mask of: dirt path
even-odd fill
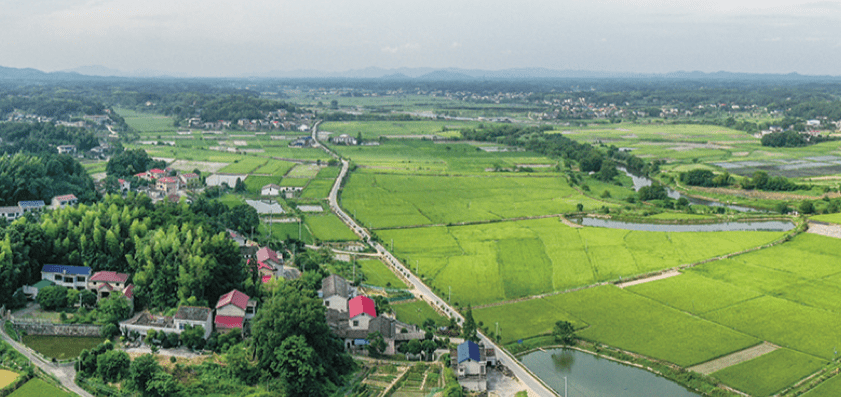
[[[689,368],[687,369],[707,375],[725,368],[756,358],[779,349],[779,347],[768,342],[763,343],[753,347],[716,359]]]
[[[841,226],[821,223],[817,223],[809,220],[808,224],[809,228],[806,232],[835,238],[841,238]]]
[[[672,277],[683,274],[676,270],[670,270],[654,276],[616,284],[619,288],[623,288],[645,283],[655,281]]]
[[[31,353],[29,349],[10,338],[5,331],[5,321],[0,322],[0,336],[4,341],[10,345],[16,350],[25,356],[35,365],[44,371],[56,377],[65,388],[83,397],[94,397],[92,395],[74,383],[76,372],[73,365],[65,366],[58,366],[44,361],[39,357]]]
[[[387,386],[379,396],[380,397],[382,397],[386,395],[386,393],[390,391],[394,386],[401,378],[411,367],[406,367],[401,371],[399,371],[396,375],[395,379]]]
[[[559,215],[561,222],[568,226],[572,228],[582,228],[583,226],[579,224],[573,222],[569,220],[565,217],[563,215]]]

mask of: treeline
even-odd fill
[[[0,97],[0,115],[6,115],[16,111],[24,113],[50,117],[58,119],[67,119],[71,116],[80,115],[94,115],[103,114],[104,110],[103,104],[81,95],[77,92],[69,92],[53,88],[39,87],[32,87],[23,92],[11,91]]]
[[[49,203],[53,197],[58,195],[73,194],[82,202],[93,202],[99,198],[93,181],[78,161],[69,156],[50,153],[43,154],[39,157],[29,154],[18,153],[13,156],[0,156],[0,206],[17,205],[17,201],[42,200]]]
[[[377,114],[373,113],[353,114],[342,112],[334,112],[330,113],[319,114],[319,118],[325,121],[409,121],[424,120],[424,119],[407,114],[399,113],[391,114],[393,113]]]
[[[553,128],[549,126],[532,126],[483,124],[479,128],[461,130],[462,137],[468,140],[485,141],[520,147],[551,157],[557,157],[577,161],[582,172],[594,172],[599,173],[603,170],[611,176],[599,178],[605,180],[611,179],[615,174],[616,161],[623,163],[632,172],[646,174],[656,169],[658,165],[654,163],[648,163],[626,151],[621,151],[617,148],[611,147],[604,151],[587,143],[580,143],[558,133],[550,134],[545,133]]]
[[[130,177],[138,173],[147,171],[154,168],[162,169],[166,167],[166,163],[161,160],[153,160],[144,149],[131,149],[122,151],[110,158],[106,166],[106,173],[110,176],[114,176],[120,178],[125,178]]]
[[[794,131],[783,131],[781,132],[776,132],[764,135],[761,139],[762,146],[775,147],[800,147],[827,141],[835,140],[838,138],[818,135],[814,136],[802,134]]]
[[[57,126],[51,123],[39,123],[9,122],[0,124],[0,152],[11,153],[26,152],[38,154],[48,152],[56,153],[55,147],[61,145],[75,145],[78,151],[87,151],[99,145],[98,139],[94,133],[86,129],[62,126]]]
[[[712,171],[704,169],[694,169],[687,172],[683,172],[679,174],[679,178],[680,182],[693,186],[708,187],[720,187],[729,185],[733,183],[733,178],[729,173],[725,172],[719,175],[715,175]]]
[[[204,103],[200,109],[201,119],[206,122],[221,120],[235,121],[241,119],[263,119],[266,113],[283,109],[289,112],[296,112],[295,106],[284,102],[257,98],[241,95],[230,95],[228,96],[214,98]]]
[[[749,190],[782,191],[792,191],[807,188],[807,186],[797,184],[782,176],[769,177],[766,171],[756,171],[752,178],[746,178],[742,180],[741,185],[743,189]]]

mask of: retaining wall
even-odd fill
[[[101,333],[101,326],[84,324],[61,324],[39,323],[12,322],[15,328],[19,332],[24,332],[29,335],[71,336],[90,337],[99,337]]]

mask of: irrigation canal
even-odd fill
[[[787,231],[791,230],[796,226],[792,223],[787,221],[754,221],[713,223],[705,224],[670,224],[638,223],[612,220],[589,217],[574,218],[573,221],[584,226],[641,231],[670,232],[710,232],[733,231]]]

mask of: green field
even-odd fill
[[[813,389],[803,395],[803,397],[835,397],[841,395],[841,376],[836,375],[828,380],[823,382],[819,385]]]
[[[645,283],[630,287],[627,290],[681,310],[690,312],[694,314],[700,314],[734,305],[741,302],[758,297],[761,293],[748,289],[741,288],[723,281],[707,278],[694,273],[689,273],[655,282]]]
[[[414,269],[415,260],[419,261],[420,273],[432,287],[444,292],[451,286],[453,303],[476,305],[571,288],[696,262],[709,258],[762,245],[780,238],[783,233],[770,232],[673,233],[632,231],[601,228],[570,228],[555,218],[543,219],[464,226],[382,230],[376,232],[387,247],[394,239],[394,253]]]
[[[310,179],[293,178],[285,177],[280,181],[280,186],[285,187],[305,187],[310,181]]]
[[[328,213],[321,215],[308,215],[305,219],[305,223],[311,231],[314,237],[322,241],[352,241],[359,240],[359,237],[355,234],[333,213]]]
[[[76,395],[74,394],[66,392],[38,378],[35,378],[28,381],[22,386],[9,395],[11,397],[42,397],[46,396],[55,397],[72,397]]]
[[[150,113],[143,113],[123,108],[114,109],[126,122],[129,126],[137,130],[143,135],[154,135],[164,133],[175,133],[176,129],[173,124],[173,120],[167,116]]]
[[[254,170],[254,173],[259,174],[270,174],[273,176],[280,177],[285,175],[295,164],[290,162],[278,160],[269,160],[266,164]]]
[[[313,244],[313,237],[308,228],[303,225],[299,228],[299,224],[296,222],[292,223],[271,223],[272,237],[283,240],[291,238],[298,239],[300,234],[301,240],[307,244]],[[263,234],[268,235],[269,231],[266,229],[265,225],[261,224],[260,229]]]
[[[380,260],[374,259],[361,259],[357,261],[358,269],[365,275],[365,279],[364,283],[367,284],[381,287],[400,288],[407,288],[407,285],[399,278],[384,264]]]
[[[237,160],[225,167],[219,170],[220,174],[221,173],[248,174],[253,172],[260,167],[265,165],[268,160],[264,158],[248,157],[244,157]]]
[[[361,132],[363,140],[374,140],[382,136],[403,136],[426,135],[453,136],[453,130],[457,130],[463,128],[469,128],[477,126],[479,122],[439,121],[430,121],[364,121],[330,122],[325,123],[318,128],[322,131],[326,131],[333,132],[335,136],[346,134],[356,138]]]
[[[398,320],[409,324],[422,325],[425,320],[430,318],[434,320],[437,326],[445,326],[449,324],[449,319],[435,311],[429,304],[422,300],[417,300],[412,302],[392,304],[391,306],[395,313]]]
[[[447,177],[413,176],[353,173],[347,182],[342,195],[342,206],[353,213],[366,225],[375,229],[414,225],[445,224],[514,218],[574,212],[578,203],[582,203],[586,210],[605,205],[614,206],[582,196],[559,177],[549,178],[527,177]]]
[[[341,167],[335,166],[325,167],[321,168],[316,177],[318,179],[325,179],[333,181],[337,178],[341,171]]]
[[[85,349],[92,349],[104,341],[102,338],[92,337],[77,337],[55,336],[23,335],[23,343],[29,347],[47,357],[54,358],[61,360],[75,358]]]
[[[712,376],[733,387],[754,396],[760,397],[771,395],[815,372],[827,363],[812,356],[786,349],[779,349],[759,357],[721,370],[712,374]]]
[[[320,199],[324,199],[328,197],[334,183],[334,180],[320,179],[312,180],[302,192],[300,197],[303,198]]]
[[[291,178],[296,178],[313,179],[318,175],[321,168],[320,166],[309,164],[296,164],[286,175],[286,177]]]

